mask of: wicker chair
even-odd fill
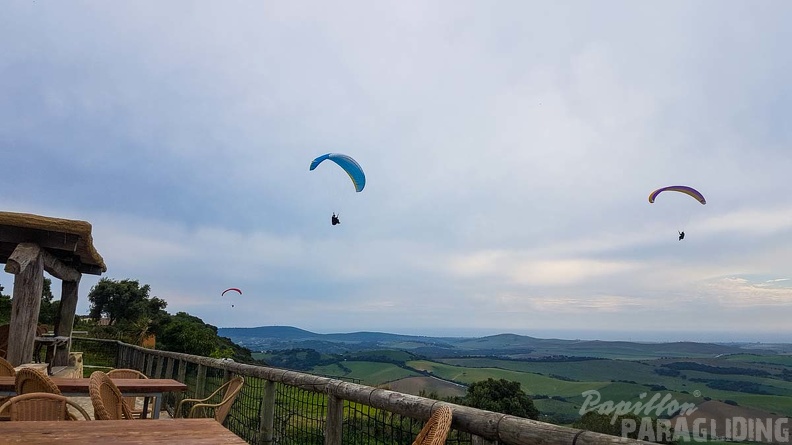
[[[134,369],[114,369],[107,372],[107,377],[118,379],[149,379],[144,373]],[[126,403],[130,411],[134,417],[139,418],[142,413],[142,409],[136,409],[137,397],[124,397],[122,402]],[[153,403],[149,403],[149,406],[154,406]]]
[[[417,436],[412,445],[440,445],[445,444],[449,432],[452,419],[452,411],[450,407],[445,406],[441,406],[434,411],[427,422]]]
[[[90,375],[89,393],[94,409],[94,416],[96,420],[132,420],[133,416],[128,406],[124,403],[122,394],[110,378],[103,371],[95,371]]]
[[[15,385],[16,393],[19,395],[38,392],[52,393],[53,394],[61,395],[61,392],[55,383],[45,374],[33,368],[23,368],[16,372]]]
[[[0,358],[0,376],[6,376],[15,377],[16,372],[15,368],[8,361],[1,357]],[[0,412],[0,420],[9,420],[9,417],[8,413]],[[0,406],[12,398],[10,397],[0,397]]]
[[[10,330],[10,324],[5,324],[0,326],[0,358],[7,358],[7,353],[8,345]]]
[[[12,364],[3,358],[0,357],[0,376],[10,376],[12,377],[16,375],[16,371]]]
[[[10,331],[10,324],[0,325],[0,358],[7,358],[7,354]],[[40,336],[48,332],[48,327],[45,325],[37,325],[36,336]]]
[[[90,420],[89,414],[80,406],[66,397],[61,395],[49,393],[30,393],[12,397],[9,401],[5,402],[0,408],[0,415],[8,411],[10,415],[10,420],[15,421],[29,421],[52,420],[59,421],[76,420],[73,414],[69,412],[68,407],[70,406],[77,410],[83,416],[85,420]]]
[[[15,388],[17,395],[36,393],[48,393],[58,395],[62,395],[60,390],[54,382],[45,373],[33,368],[22,368],[15,374]],[[77,420],[77,417],[70,412],[71,420]]]
[[[183,403],[195,403],[190,409],[187,418],[198,417],[197,413],[199,408],[209,408],[213,409],[214,419],[221,424],[224,422],[237,396],[241,390],[244,383],[244,378],[240,376],[236,376],[221,386],[209,396],[203,399],[184,399],[180,401],[175,410],[176,417],[181,416]],[[206,403],[223,391],[222,400],[218,403]]]

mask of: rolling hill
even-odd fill
[[[494,356],[527,359],[554,356],[641,359],[667,357],[711,357],[719,355],[739,354],[747,351],[739,346],[722,344],[685,342],[662,343],[584,340],[543,339],[515,334],[500,334],[476,338],[464,337],[438,337],[407,335],[377,332],[362,332],[321,334],[289,326],[264,326],[252,328],[218,328],[218,334],[229,338],[236,343],[257,351],[309,348],[320,352],[337,354],[376,349],[392,349],[409,351],[422,356],[434,358],[474,356]]]

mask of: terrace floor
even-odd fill
[[[92,419],[94,419],[94,411],[92,403],[90,397],[70,397],[69,399],[81,406],[89,414]],[[160,419],[170,419],[171,417],[165,409],[160,414]],[[142,409],[143,404],[141,396],[137,398],[136,408]]]

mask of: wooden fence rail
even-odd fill
[[[343,401],[356,403],[421,421],[427,420],[434,409],[442,405],[450,406],[453,411],[452,429],[470,433],[474,445],[502,444],[507,445],[619,445],[652,444],[647,442],[561,426],[445,402],[320,376],[271,367],[238,363],[232,361],[166,351],[153,350],[113,340],[89,339],[93,342],[116,343],[116,366],[133,366],[152,375],[152,369],[156,369],[157,377],[174,378],[185,383],[187,364],[197,365],[196,395],[210,394],[205,388],[208,369],[222,370],[227,379],[233,374],[261,379],[266,382],[259,414],[260,418],[257,442],[263,444],[273,444],[276,383],[328,396],[328,404],[325,421],[324,445],[340,445],[342,441]],[[166,375],[159,375],[164,368]]]

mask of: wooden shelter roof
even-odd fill
[[[22,213],[0,212],[0,263],[6,263],[9,257],[19,243],[28,242],[34,243],[45,249],[66,265],[70,266],[82,273],[100,275],[107,270],[104,260],[94,247],[91,233],[92,225],[85,221],[56,218]]]

